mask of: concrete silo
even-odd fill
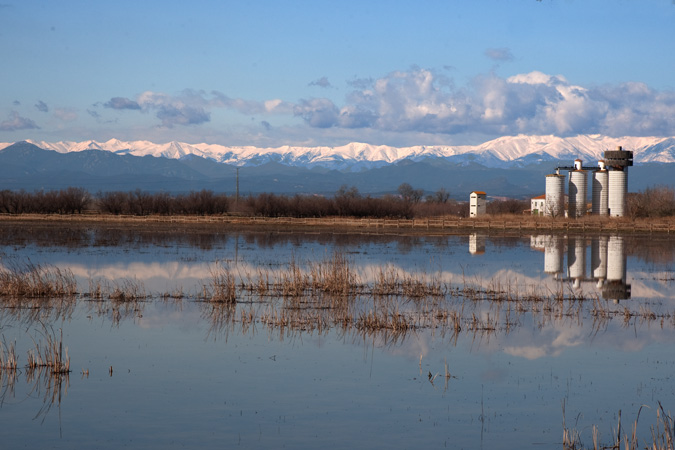
[[[609,193],[608,172],[605,166],[605,161],[598,161],[599,169],[593,173],[592,186],[592,214],[596,215],[607,216],[608,214],[608,199]]]
[[[613,169],[608,173],[608,184],[609,190],[608,203],[609,215],[613,217],[620,217],[625,214],[627,187],[627,183],[628,167],[633,165],[633,151],[624,151],[620,145],[615,151],[605,151],[605,164]]]
[[[608,207],[610,216],[615,217],[622,217],[625,213],[627,188],[627,170],[619,169],[621,170],[613,170],[609,172],[608,182],[609,188]]]
[[[587,188],[587,172],[582,169],[582,161],[578,159],[574,163],[575,169],[569,172],[569,205],[568,214],[570,218],[574,218],[583,216],[586,214]]]
[[[545,204],[544,215],[551,217],[562,217],[564,214],[564,209],[565,175],[557,174],[550,174],[546,176],[546,181]]]

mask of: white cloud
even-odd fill
[[[153,112],[166,129],[179,125],[201,125],[211,120],[211,112],[217,109],[230,110],[246,116],[271,115],[301,118],[308,135],[314,129],[323,131],[335,130],[347,139],[355,135],[390,135],[409,142],[410,136],[426,136],[425,142],[448,139],[455,136],[492,136],[523,134],[552,134],[560,136],[583,134],[602,134],[610,136],[675,136],[675,92],[654,90],[642,83],[631,82],[618,85],[594,86],[574,85],[563,76],[534,71],[504,78],[492,73],[475,77],[467,86],[458,88],[446,77],[432,70],[414,67],[408,70],[392,72],[378,79],[361,79],[348,83],[352,88],[341,105],[328,98],[308,98],[291,102],[276,98],[261,101],[230,97],[218,91],[209,92],[186,90],[178,95],[147,91],[132,99],[113,97],[104,106],[116,109],[137,109],[144,112]]]

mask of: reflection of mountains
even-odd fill
[[[531,247],[544,250],[544,272],[561,281],[570,281],[577,290],[584,283],[594,283],[601,292],[603,298],[616,300],[627,299],[631,297],[631,285],[626,283],[626,254],[624,238],[620,236],[597,236],[589,238],[581,237],[566,237],[555,235],[541,235],[531,237]],[[590,246],[590,267],[588,267],[587,254]],[[567,255],[567,265],[563,263]]]

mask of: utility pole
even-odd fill
[[[239,192],[239,169],[237,166],[236,171],[236,189],[235,206],[237,206],[238,208]]]

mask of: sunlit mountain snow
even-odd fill
[[[656,162],[666,163],[675,162],[675,138],[657,137],[609,137],[598,135],[582,135],[564,138],[553,136],[532,136],[520,135],[503,137],[474,146],[428,146],[396,147],[355,142],[336,147],[312,147],[284,146],[273,148],[259,148],[251,146],[230,147],[221,145],[202,143],[192,144],[173,141],[161,144],[145,141],[123,141],[112,139],[104,142],[90,141],[77,142],[67,141],[57,142],[27,141],[42,148],[62,153],[95,150],[109,151],[115,153],[180,159],[193,155],[223,163],[241,166],[259,165],[269,162],[276,162],[291,166],[318,167],[341,170],[354,170],[377,167],[407,160],[417,161],[429,158],[442,158],[461,163],[470,161],[490,167],[502,167],[541,160],[567,160],[571,158],[580,158],[587,161],[602,159],[604,150],[613,150],[619,146],[634,152],[635,163]],[[11,144],[0,144],[0,150]]]

